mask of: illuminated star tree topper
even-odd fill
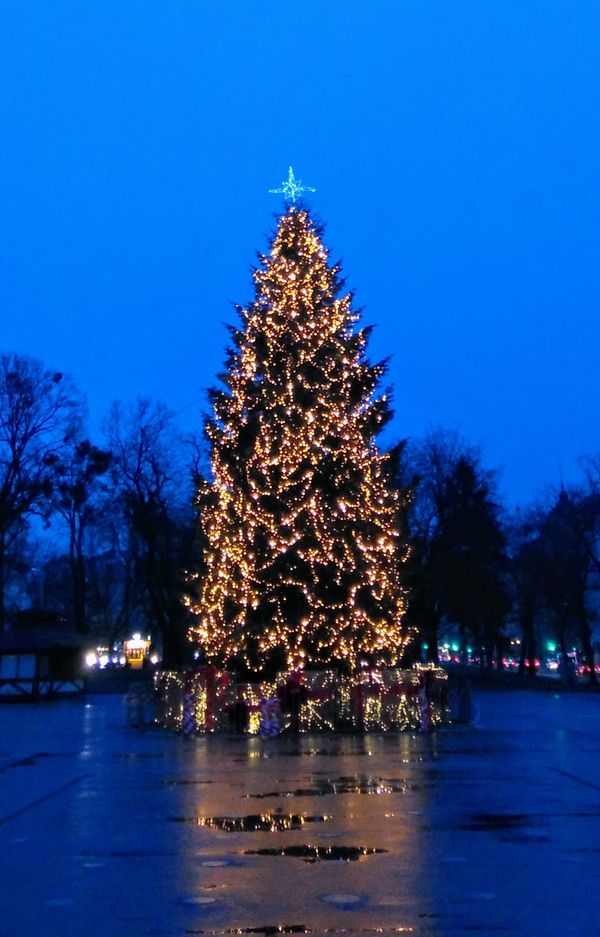
[[[283,194],[285,200],[290,201],[295,204],[296,200],[305,192],[309,192],[313,193],[317,190],[313,187],[303,185],[301,180],[295,178],[292,166],[290,166],[287,180],[282,182],[282,187],[268,190],[270,194]]]

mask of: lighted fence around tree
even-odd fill
[[[190,735],[217,732],[275,735],[283,731],[316,732],[349,731],[394,731],[433,727],[448,719],[448,679],[444,669],[428,666],[405,670],[396,668],[366,669],[355,678],[342,678],[333,671],[307,671],[300,676],[282,673],[275,681],[251,684],[238,683],[231,674],[206,667],[193,673],[161,672],[155,676],[156,723],[162,727]]]

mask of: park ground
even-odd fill
[[[600,695],[563,692],[544,692],[476,689],[472,726],[446,726],[432,735],[303,736],[272,739],[217,737],[186,739],[153,727],[130,727],[124,695],[106,694],[76,700],[0,706],[0,935],[8,937],[170,937],[283,932],[355,935],[532,935],[565,934],[578,937],[600,934]]]

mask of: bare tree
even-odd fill
[[[86,533],[91,525],[99,519],[100,505],[97,497],[100,482],[111,464],[111,457],[109,453],[95,446],[86,439],[75,439],[56,464],[53,484],[52,505],[63,520],[67,529],[69,548],[69,565],[71,584],[71,608],[73,621],[77,632],[84,633],[87,629],[86,613],[87,597],[87,584],[85,546]]]
[[[5,629],[5,567],[7,555],[23,521],[34,513],[43,514],[49,511],[54,466],[75,431],[80,418],[81,406],[69,381],[60,373],[47,369],[39,360],[15,354],[2,354],[0,358],[0,632]]]
[[[88,546],[87,579],[89,615],[111,645],[135,625],[136,629],[143,610],[144,589],[138,574],[141,565],[137,550],[137,542],[124,520],[122,508],[114,499],[114,494],[102,499],[98,522],[88,529],[87,538]]]
[[[186,447],[177,430],[173,414],[162,404],[141,399],[128,408],[116,402],[112,407],[105,429],[113,460],[112,474],[123,517],[130,536],[132,554],[138,558],[138,573],[143,583],[151,622],[161,633],[163,644],[163,657],[167,663],[177,663],[185,656],[187,611],[183,602],[186,572],[191,564],[197,526],[194,521],[192,473],[197,466],[191,464]]]

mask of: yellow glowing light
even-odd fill
[[[222,662],[239,653],[250,666],[258,667],[275,647],[283,648],[290,667],[308,667],[312,662],[346,661],[354,670],[361,656],[374,651],[390,664],[395,661],[405,645],[403,567],[408,551],[398,538],[404,497],[390,485],[386,457],[378,452],[373,436],[384,412],[373,394],[384,367],[369,364],[365,357],[366,334],[352,331],[357,318],[348,295],[337,297],[339,268],[328,266],[328,255],[307,212],[292,206],[282,217],[270,251],[254,274],[256,299],[242,314],[244,329],[238,332],[224,391],[216,393],[213,420],[207,426],[214,480],[198,494],[206,549],[205,566],[192,607],[198,618],[190,636],[202,645],[209,658]]]

